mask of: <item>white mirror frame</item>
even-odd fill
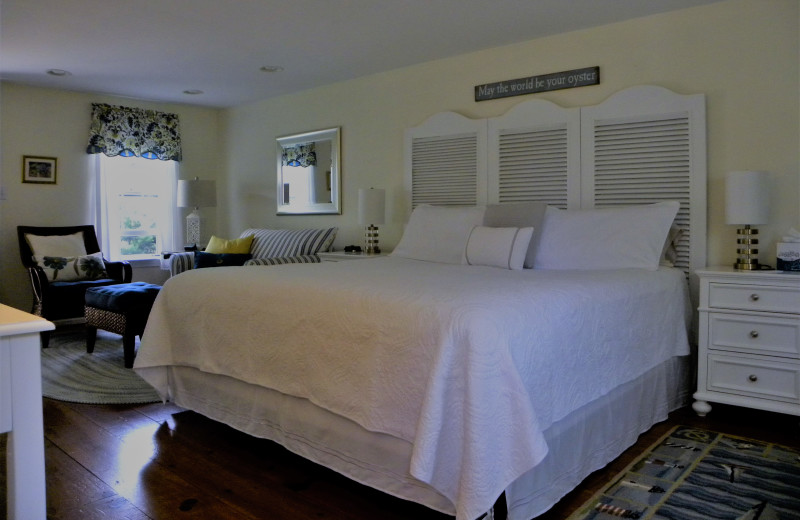
[[[341,214],[341,192],[340,187],[341,183],[340,160],[340,128],[327,129],[286,136],[277,138],[277,184],[276,199],[278,215],[331,214]],[[311,142],[317,143],[331,140],[331,168],[330,183],[331,201],[324,203],[290,203],[284,200],[284,184],[282,160],[282,154],[283,148]]]

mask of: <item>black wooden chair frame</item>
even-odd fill
[[[33,259],[33,253],[25,237],[26,234],[42,236],[58,236],[71,235],[81,231],[87,255],[101,252],[94,226],[90,225],[73,226],[44,227],[40,226],[18,226],[17,229],[21,260],[28,273],[32,289],[33,297],[32,313],[49,320],[54,320],[76,318],[83,318],[83,301],[75,302],[73,315],[64,315],[57,310],[57,304],[54,300],[58,297],[44,271]],[[85,289],[94,286],[128,283],[132,280],[132,268],[129,262],[122,261],[112,262],[104,258],[105,267],[109,279],[98,281],[88,281],[76,282],[76,287],[82,288],[78,291],[85,295]],[[50,331],[41,333],[43,347],[47,347],[49,343]]]

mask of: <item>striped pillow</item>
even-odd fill
[[[320,263],[321,259],[318,255],[314,254],[312,255],[304,255],[285,257],[276,257],[252,259],[248,260],[243,264],[247,266],[294,264],[305,263]]]
[[[318,229],[292,230],[250,229],[246,230],[239,236],[243,237],[254,235],[250,251],[254,259],[280,257],[286,257],[315,254],[321,251],[327,251],[335,238],[338,228]]]

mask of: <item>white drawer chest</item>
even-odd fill
[[[702,417],[711,410],[710,401],[796,415],[800,415],[800,274],[771,271],[743,271],[721,267],[696,271],[700,281],[697,391],[694,395],[693,409]]]

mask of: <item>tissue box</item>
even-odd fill
[[[800,271],[800,242],[781,242],[777,244],[777,256],[776,269],[784,271]]]

